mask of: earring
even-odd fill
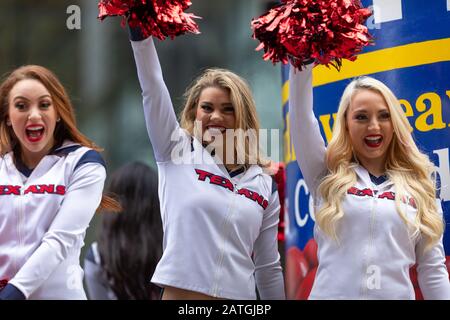
[[[60,122],[61,118],[59,118],[55,121],[57,122]]]
[[[6,120],[6,124],[7,126],[11,126],[12,124],[10,120]]]

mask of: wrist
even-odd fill
[[[140,41],[144,40],[149,37],[147,36],[145,36],[142,31],[142,28],[140,27],[132,27],[128,25],[128,27],[129,39],[132,41]]]
[[[24,294],[17,288],[13,285],[9,283],[0,291],[0,300],[25,300],[26,298]]]

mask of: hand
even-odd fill
[[[132,41],[141,41],[147,38],[143,33],[141,28],[139,27],[130,27],[128,23],[129,40],[130,39]]]
[[[316,62],[316,59],[314,58],[310,58],[306,60],[301,61],[301,65],[299,62],[299,58],[296,57],[292,55],[288,54],[288,57],[290,61],[292,66],[297,68],[301,71],[302,70],[306,67],[310,65],[312,65],[314,66]]]
[[[26,298],[24,294],[12,284],[7,284],[0,292],[0,300],[25,300]]]
[[[312,58],[309,59],[304,61],[303,60],[303,65],[306,66],[308,65],[316,62],[316,59]]]

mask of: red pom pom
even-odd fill
[[[98,19],[102,20],[109,16],[123,16],[122,25],[124,26],[127,19],[130,27],[134,28],[139,27],[144,37],[153,36],[163,41],[167,37],[173,38],[181,34],[190,33],[199,34],[198,24],[192,19],[200,17],[184,12],[192,3],[188,0],[101,0],[98,5],[99,9]]]
[[[285,241],[285,223],[284,219],[285,211],[285,193],[286,177],[285,164],[281,162],[272,162],[272,166],[271,168],[273,172],[273,177],[277,185],[278,192],[280,205],[280,214],[278,228],[278,234],[277,239],[282,242]]]
[[[297,292],[295,300],[306,300],[308,299],[314,283],[317,270],[318,267],[313,267],[315,268],[310,269],[308,273],[300,285]]]
[[[286,260],[285,279],[287,299],[295,299],[298,289],[301,284],[308,273],[309,269],[309,265],[302,252],[298,247],[292,245],[287,251],[286,256]]]
[[[362,7],[359,0],[287,0],[260,17],[252,20],[253,38],[258,39],[261,43],[255,50],[264,49],[264,60],[271,60],[274,64],[280,61],[285,64],[290,60],[294,67],[301,69],[303,65],[313,60],[318,64],[333,65],[338,71],[342,64],[342,59],[348,59],[352,61],[356,59],[355,55],[371,42],[371,37],[364,23],[371,14],[370,10]]]
[[[2,290],[8,283],[8,279],[0,279],[0,290]]]

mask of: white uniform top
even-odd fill
[[[132,43],[140,82],[142,90],[144,110],[147,128],[157,162],[159,177],[159,195],[164,233],[163,242],[163,255],[152,278],[152,282],[163,287],[170,286],[198,292],[211,296],[232,299],[256,299],[255,282],[262,299],[285,299],[284,286],[277,245],[277,229],[280,207],[277,191],[272,191],[272,178],[263,172],[259,166],[253,165],[238,177],[231,177],[224,166],[216,163],[209,152],[196,140],[179,128],[167,88],[164,83],[161,69],[152,38]],[[189,164],[177,164],[171,157],[171,153],[178,153],[181,149],[185,151],[184,155]],[[180,134],[175,141],[171,141],[170,137],[175,131]]]
[[[28,177],[19,171],[13,161],[12,152],[0,158],[0,280],[6,280],[20,290],[27,299],[87,299],[82,284],[83,272],[79,264],[80,250],[84,243],[85,232],[100,202],[106,173],[100,155],[95,151],[67,141],[61,148],[43,158]]]
[[[389,179],[377,186],[372,182],[366,169],[355,163],[357,179],[355,186],[349,189],[342,203],[344,217],[338,222],[338,236],[340,245],[324,234],[316,224],[313,234],[318,245],[318,258],[319,264],[314,284],[309,299],[414,299],[415,295],[409,272],[410,267],[417,263],[418,281],[425,299],[450,299],[450,287],[447,270],[445,266],[445,256],[441,239],[431,250],[424,252],[424,239],[411,240],[408,228],[397,212],[394,201],[395,187]],[[319,181],[326,171],[325,155],[326,147],[320,133],[318,122],[313,113],[312,88],[312,67],[308,66],[306,70],[299,72],[290,71],[290,117],[291,133],[298,162],[305,180],[315,199],[315,204],[320,206],[321,198],[316,194]],[[402,208],[409,219],[414,219],[417,211],[412,200],[408,199],[409,204],[405,203]],[[438,208],[442,208],[439,200]]]

